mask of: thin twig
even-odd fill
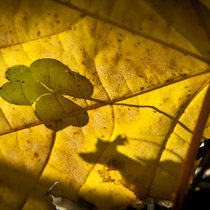
[[[189,183],[189,179],[192,174],[193,170],[193,167],[196,157],[202,136],[209,114],[210,110],[210,84],[206,93],[198,119],[196,124],[192,138],[187,154],[186,158],[183,164],[183,165],[178,181],[177,189],[177,193],[175,201],[175,205],[174,209],[177,210],[181,210],[182,208],[183,203],[188,187]]]

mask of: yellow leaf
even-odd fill
[[[171,200],[175,193],[175,185],[192,136],[193,131],[210,78],[209,63],[210,44],[209,39],[209,10],[205,3],[198,2],[198,8],[189,1],[178,2],[172,1],[163,5],[162,1],[110,1],[91,0],[75,1],[52,1],[2,0],[0,8],[0,85],[0,167],[0,209],[54,209],[48,194],[49,190],[54,196],[63,196],[71,200],[77,200],[80,196],[100,209],[116,209],[125,207],[131,203],[139,200],[143,201],[148,197]],[[204,138],[210,138],[209,121],[203,134]],[[56,181],[59,182],[51,189]]]

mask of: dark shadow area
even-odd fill
[[[6,77],[9,81],[2,86],[0,90],[0,96],[7,102],[18,105],[26,105],[35,107],[35,112],[40,121],[53,130],[59,130],[71,125],[81,127],[87,124],[88,120],[89,120],[87,112],[84,112],[81,107],[66,97],[66,96],[70,96],[81,99],[90,99],[93,92],[93,86],[89,80],[83,76],[70,70],[66,65],[54,59],[40,59],[33,62],[29,67],[22,65],[16,65],[9,68],[5,74]],[[79,113],[70,117],[69,117],[71,113]]]
[[[46,178],[38,182],[39,176],[26,171],[24,164],[22,167],[0,162],[0,209],[24,209],[27,207],[31,207],[26,209],[41,209],[38,207],[45,206],[47,210],[48,208],[55,209],[52,204],[52,200],[49,194],[52,194],[59,198],[59,194],[55,193],[54,188],[59,189],[60,192],[68,192],[70,187],[70,191],[75,190],[75,194],[77,194],[78,188],[74,189],[71,183],[63,183],[51,178]],[[113,170],[118,170],[127,182],[122,184],[130,189],[136,193],[138,192],[138,188],[141,189],[144,185],[145,180],[151,175],[147,173],[148,164],[145,166],[121,153],[116,150],[117,145],[122,145],[126,144],[127,140],[125,137],[119,136],[112,142],[106,142],[99,139],[96,145],[97,151],[92,153],[83,153],[79,155],[84,159],[89,162],[93,163],[97,162],[103,164],[107,167],[106,171],[107,175],[103,170],[97,172],[103,177],[103,182],[116,182],[110,175],[109,177],[109,172]],[[194,191],[190,188],[186,197],[183,209],[209,209],[210,181],[209,175],[204,177],[198,182]],[[180,168],[180,164],[170,161],[159,162],[162,168]],[[164,172],[160,174],[164,183],[160,183],[160,190],[162,192],[161,185],[170,185],[170,179],[168,179],[168,174]],[[88,207],[85,209],[95,209],[93,205],[83,199],[83,198],[72,199],[76,202],[82,203]],[[103,155],[98,161],[98,151],[105,146],[109,149],[106,156]],[[91,194],[90,199],[99,200],[103,200],[103,193],[99,194],[95,190],[95,194]],[[139,205],[141,208],[135,208],[139,203],[126,207],[126,209],[147,209],[147,206]],[[144,178],[139,178],[139,170],[145,170],[146,172]],[[163,206],[159,206],[155,203],[155,209],[171,209]],[[209,164],[209,151],[208,147],[204,156],[207,154],[207,159]],[[33,203],[28,203],[30,197],[33,196]],[[122,209],[118,205],[113,209]],[[137,195],[141,199],[147,199],[142,197]],[[132,184],[137,186],[131,188]],[[107,193],[104,198],[107,199]],[[153,162],[151,159],[148,163]],[[130,169],[132,171],[125,171]],[[58,181],[56,185],[53,184]],[[35,206],[28,206],[30,205],[37,205]]]
[[[166,20],[166,22],[178,32],[184,36],[200,53],[206,57],[210,57],[210,52],[208,52],[206,46],[206,42],[209,37],[209,33],[210,29],[208,25],[206,24],[210,18],[210,12],[207,7],[204,6],[201,2],[196,0],[194,1],[186,0],[188,1],[181,1],[173,0],[169,1],[155,0],[148,0],[147,3],[162,17]],[[208,38],[204,40],[199,29],[200,28],[196,26],[202,26]],[[191,9],[193,9],[194,13],[194,14],[191,13]],[[198,20],[198,24],[195,25],[195,21],[197,22]],[[195,15],[195,17],[192,16]]]
[[[210,139],[206,139],[200,146],[197,156],[197,160],[200,160],[199,164],[196,171],[190,187],[189,188],[188,192],[185,197],[182,210],[195,209],[199,209],[206,210],[210,209],[209,201],[210,195],[210,144]]]
[[[4,163],[0,163],[0,170],[1,168],[0,175],[0,188],[1,186],[0,195],[0,209],[22,209],[19,207],[23,207],[24,203],[30,194],[36,182],[36,177],[35,175],[25,171],[25,169],[17,166],[11,165]],[[15,199],[13,200],[15,201],[11,202],[11,198]],[[15,197],[16,199],[13,198]]]
[[[27,172],[23,166],[23,168],[16,166],[12,165],[8,165],[4,163],[0,163],[0,204],[0,210],[9,209],[13,210],[18,209],[32,209],[30,210],[39,209],[56,209],[54,205],[53,206],[53,201],[50,195],[53,194],[52,187],[57,180],[48,179],[46,178],[39,182],[38,183],[39,176],[32,174],[34,173]],[[88,203],[83,198],[78,197],[77,199],[72,199],[76,202],[80,202],[86,203],[87,209],[92,209],[93,205]],[[56,185],[56,189],[58,185],[64,192],[69,191],[68,186],[70,186],[65,183],[58,182]],[[78,189],[75,189],[75,194],[76,194]]]
[[[45,200],[50,200],[49,193],[56,196],[60,196],[59,192],[63,192],[73,194],[77,195],[78,189],[73,187],[72,183],[64,183],[60,182],[52,188],[55,182],[60,180],[55,180],[51,178],[45,178],[38,182],[39,176],[29,172],[27,172],[25,166],[8,165],[0,162],[0,188],[2,189],[0,192],[0,209],[7,209],[6,206],[10,209],[23,209],[29,198],[32,194],[34,200],[33,204],[42,203],[50,204]],[[154,168],[154,164],[154,160],[148,160],[144,165],[117,151],[117,145],[124,145],[127,141],[126,137],[119,136],[111,143],[98,139],[97,145],[97,151],[92,153],[83,153],[79,155],[87,162],[104,164],[106,169],[97,171],[101,177],[103,182],[111,182],[117,184],[119,184],[109,173],[114,170],[119,171],[123,177],[124,181],[121,182],[124,186],[131,190],[141,199],[146,199],[146,197],[142,197],[141,194],[148,186],[148,177],[150,177],[154,174],[148,174],[148,167]],[[103,194],[98,194],[96,190],[94,195],[92,194],[89,201],[94,203],[95,200],[103,200]],[[160,162],[164,168],[169,166],[175,168],[179,167],[179,164],[170,161]],[[106,155],[103,155],[98,161],[98,151],[106,145],[109,151],[105,151]],[[165,172],[161,174],[163,182],[167,182],[167,173]],[[73,200],[81,199],[73,197]],[[107,195],[104,195],[105,199],[107,199]],[[92,205],[88,204],[92,210]],[[9,194],[12,196],[10,200]],[[14,202],[10,201],[14,198]],[[118,210],[118,207],[114,208]],[[151,163],[153,166],[150,166]]]
[[[144,160],[138,157],[137,158],[139,161],[132,159],[124,154],[117,151],[117,146],[126,144],[127,140],[126,137],[119,136],[112,142],[108,142],[98,139],[96,146],[96,152],[84,153],[80,153],[80,157],[84,160],[90,163],[99,163],[104,165],[104,169],[98,171],[99,174],[103,182],[111,182],[116,183],[120,181],[115,179],[111,177],[110,172],[114,170],[119,171],[123,178],[120,183],[135,193],[140,199],[144,199],[148,196],[148,192],[151,182],[153,179],[155,170],[158,164],[157,160]],[[171,171],[166,171],[172,169],[177,173],[180,171],[181,164],[170,161],[165,161],[160,163],[162,168],[164,169],[161,175],[160,181],[161,180],[165,182],[170,176]],[[173,185],[169,188],[173,189],[175,187],[173,183],[168,183],[168,186]],[[146,196],[142,196],[143,193]],[[104,153],[101,151],[104,150]],[[103,195],[99,195],[100,197]],[[98,155],[101,154],[101,156]],[[159,190],[162,191],[162,189]],[[96,197],[97,200],[97,194]]]

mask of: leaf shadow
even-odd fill
[[[125,145],[128,141],[126,137],[119,135],[113,142],[109,142],[98,139],[96,146],[96,151],[87,153],[79,153],[80,157],[87,162],[96,164],[98,163],[103,165],[103,169],[97,171],[103,183],[107,182],[112,183],[119,184],[119,182],[124,186],[134,192],[138,198],[142,199],[146,199],[147,196],[151,196],[149,191],[155,176],[155,172],[158,166],[162,168],[159,171],[158,179],[162,181],[162,189],[159,190],[163,192],[170,189],[172,194],[175,190],[175,183],[169,182],[165,187],[163,180],[170,180],[171,175],[176,177],[179,173],[181,167],[182,159],[178,162],[174,162],[169,160],[160,162],[158,162],[159,160],[152,159],[146,160],[136,156],[136,159],[131,158],[125,154],[122,153],[117,150],[117,145]],[[122,179],[117,180],[112,177],[112,171],[117,171],[121,174]],[[166,197],[164,198],[160,196],[160,199],[166,199]],[[169,200],[171,195],[167,195]],[[95,195],[97,200],[97,196],[102,196],[100,195]],[[174,151],[172,155],[176,155]],[[178,154],[178,158],[180,158]],[[88,198],[88,191],[87,196]],[[173,171],[174,175],[172,173]]]
[[[11,165],[11,164],[0,162],[0,169],[1,167],[0,176],[0,209],[20,209],[24,210],[33,209],[49,209],[56,210],[56,208],[53,204],[53,200],[51,196],[52,194],[56,194],[54,196],[62,197],[64,196],[51,192],[51,189],[57,181],[47,177],[42,178],[41,181],[42,182],[38,181],[39,175],[33,173],[28,170],[26,170],[24,166]],[[65,182],[65,184],[58,181],[59,188],[60,188],[65,192],[69,191],[69,187]],[[85,200],[79,197],[69,198],[76,202],[77,201],[83,201]],[[88,209],[93,209],[91,204],[87,203]],[[77,189],[73,189],[76,195]]]
[[[18,105],[32,106],[35,110],[35,113],[39,120],[52,130],[60,130],[70,125],[74,126],[81,127],[87,124],[89,119],[87,112],[83,111],[82,107],[81,107],[69,99],[69,97],[80,99],[90,99],[93,92],[93,85],[87,78],[77,73],[70,70],[66,65],[55,59],[45,58],[47,59],[39,59],[33,62],[29,67],[22,65],[16,65],[11,67],[6,71],[5,75],[9,82],[5,83],[0,90],[0,96],[6,101],[13,104]]]
[[[69,199],[75,200],[80,199],[78,193],[78,188],[70,183],[63,182],[51,177],[44,177],[40,180],[41,171],[35,174],[31,171],[25,168],[25,164],[18,165],[0,162],[0,189],[1,187],[0,196],[1,200],[0,205],[0,209],[22,209],[30,204],[31,196],[33,197],[33,205],[44,204],[52,207],[52,201],[48,194],[56,196],[65,196],[61,193],[71,192],[69,193],[75,197],[69,197]],[[83,153],[79,154],[82,159],[90,163],[99,163],[104,165],[103,169],[97,171],[103,183],[110,183],[118,185],[121,184],[135,193],[137,197],[143,200],[149,196],[148,191],[149,184],[148,179],[152,179],[153,174],[148,173],[148,168],[154,169],[157,165],[155,160],[144,161],[140,157],[135,160],[117,151],[117,146],[127,144],[127,137],[119,136],[112,142],[106,142],[100,139],[99,138],[96,145],[97,149],[97,152]],[[107,199],[112,199],[110,196],[107,198],[107,194],[102,191],[98,192],[93,190],[91,197],[89,191],[81,195],[84,200],[97,206],[97,201],[112,201]],[[159,173],[162,181],[160,184],[160,191],[162,191],[162,185],[166,184],[173,189],[175,183],[170,183],[170,172],[167,173],[164,171]],[[164,161],[160,163],[162,168],[173,168],[178,173],[181,164],[170,161]],[[118,170],[122,177],[122,180],[116,180],[111,173]],[[108,149],[100,158],[100,156],[104,149]],[[52,189],[52,187],[56,181],[60,182]],[[34,153],[34,159],[38,158]],[[10,202],[12,198],[15,202]],[[147,193],[143,195],[145,191],[146,189]],[[28,162],[27,158],[24,162]],[[115,209],[118,209],[117,205]]]

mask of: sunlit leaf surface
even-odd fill
[[[123,208],[135,201],[144,200],[148,197],[171,200],[174,196],[176,183],[210,79],[210,40],[209,5],[204,1],[193,3],[189,1],[173,1],[165,2],[154,0],[113,1],[87,0],[76,1],[64,0],[52,1],[2,0],[0,7],[0,125],[0,209],[54,209],[48,191],[56,196],[62,196],[76,201],[80,196],[100,209]],[[210,124],[208,120],[203,136],[205,138],[210,137]],[[55,181],[59,182],[50,190]]]

